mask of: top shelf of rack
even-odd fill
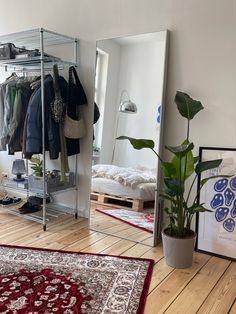
[[[0,35],[0,44],[3,43],[8,43],[13,42],[16,46],[20,47],[24,47],[28,49],[39,49],[40,47],[40,32],[41,34],[42,32],[43,36],[44,45],[47,46],[59,45],[70,44],[77,42],[78,42],[78,39],[47,30],[43,28],[37,28],[39,29],[34,29],[26,31],[18,32],[4,35]]]
[[[32,72],[39,70],[41,66],[41,56],[36,56],[38,57],[24,58],[16,59],[4,60],[0,60],[0,67],[5,65],[6,71],[32,71],[34,71]],[[44,69],[47,70],[51,70],[54,64],[58,64],[58,68],[63,69],[64,64],[65,65],[72,66],[77,66],[77,64],[73,62],[62,60],[58,58],[51,56],[47,57],[45,57],[42,59],[44,62]]]

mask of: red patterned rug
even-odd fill
[[[152,213],[137,212],[124,209],[97,209],[95,210],[99,212],[107,215],[124,222],[140,229],[143,230],[153,233],[154,223],[154,214]]]
[[[0,245],[0,313],[11,314],[47,314],[52,313],[75,314],[140,314],[144,312],[144,307],[150,282],[153,265],[153,261],[148,259],[144,259],[93,254],[69,252],[9,246],[5,245]]]

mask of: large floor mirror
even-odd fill
[[[155,150],[160,152],[163,129],[164,97],[166,64],[168,41],[168,31],[162,31],[153,33],[101,40],[97,42],[96,74],[95,85],[95,117],[94,132],[91,195],[90,228],[94,230],[121,238],[138,242],[152,246],[156,243],[159,222],[158,197],[157,188],[159,184],[158,171],[159,167],[156,155],[150,149],[135,150],[127,140],[121,141],[115,139],[121,135],[137,138],[152,139],[155,143]]]

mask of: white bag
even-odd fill
[[[78,119],[80,120],[75,120],[71,118],[66,114],[64,124],[64,133],[65,137],[72,139],[78,139],[82,138],[86,135],[86,131],[85,124],[83,118]]]

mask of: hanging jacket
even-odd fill
[[[10,135],[10,125],[13,114],[13,110],[14,106],[16,91],[16,81],[14,80],[10,81],[12,82],[7,83],[6,88],[5,96],[4,101],[4,121],[1,138],[2,144],[5,148],[8,143]]]
[[[10,138],[8,144],[8,151],[10,155],[16,153],[14,152],[18,152],[22,151],[22,146],[23,130],[26,113],[28,108],[28,104],[32,93],[33,91],[30,86],[31,82],[30,81],[26,81],[24,82],[20,82],[16,84],[16,91],[17,89],[14,107],[13,111],[13,115],[10,126]]]
[[[42,153],[42,121],[41,98],[41,87],[39,87],[30,100],[28,107],[26,118],[25,139],[25,158],[31,158],[33,154],[37,154]],[[51,76],[49,76],[45,79],[44,83],[45,99],[44,97],[45,113],[45,150],[48,150],[49,152],[50,159],[57,159],[59,156],[60,148],[59,125],[54,120],[52,116],[51,107],[51,102],[53,101],[54,97],[53,80]],[[67,83],[64,78],[60,77],[59,80],[59,85],[62,93],[62,97],[66,102],[67,94]]]
[[[4,118],[4,103],[5,87],[3,83],[0,87],[0,151],[5,150],[6,150],[6,147],[3,146],[2,139],[2,133],[4,122],[3,124]]]
[[[15,86],[17,77],[15,74],[10,77],[1,85],[0,94],[0,117],[1,121],[0,134],[0,150],[6,151],[6,146],[8,142],[9,138],[9,127],[12,116],[13,110],[15,90]]]

